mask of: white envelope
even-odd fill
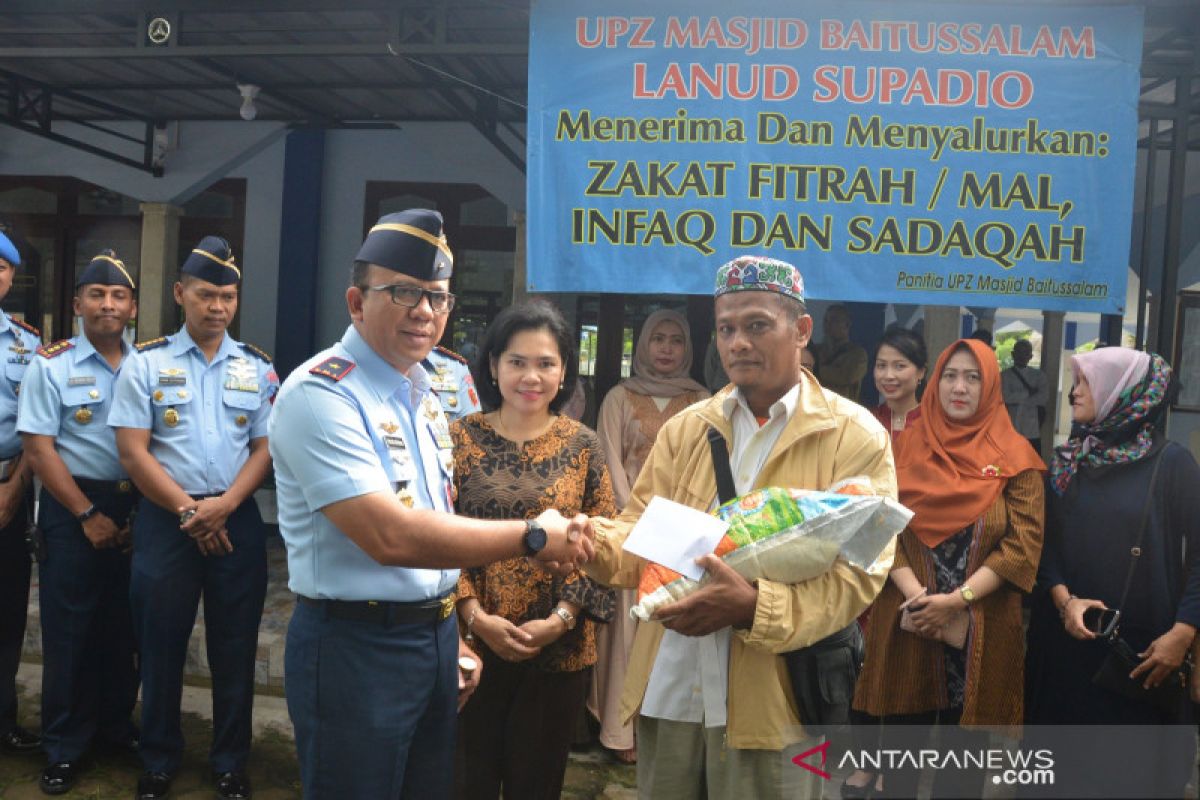
[[[729,527],[728,523],[709,514],[656,495],[651,500],[623,545],[624,550],[674,570],[694,580],[700,580],[704,573],[703,569],[695,563],[695,559],[713,552]]]

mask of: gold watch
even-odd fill
[[[568,631],[573,630],[576,625],[576,617],[568,610],[560,606],[556,606],[553,611],[564,623]]]
[[[972,604],[976,599],[976,595],[972,589],[965,583],[959,586],[959,591],[962,597],[968,606]]]

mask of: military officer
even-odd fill
[[[467,359],[457,353],[441,346],[436,346],[421,363],[430,379],[432,389],[436,395],[448,420],[452,422],[473,413],[480,411],[480,404]]]
[[[234,341],[225,331],[237,310],[240,273],[226,241],[212,236],[204,238],[184,261],[173,295],[184,311],[185,325],[175,334],[139,344],[119,376],[108,424],[115,428],[120,459],[142,494],[135,520],[130,599],[140,646],[143,689],[140,751],[145,771],[138,784],[138,797],[147,800],[164,797],[179,766],[184,744],[180,724],[182,677],[187,647],[201,594],[204,598],[207,651],[213,686],[214,735],[210,758],[219,797],[246,798],[252,793],[245,769],[250,746],[255,655],[267,576],[263,523],[252,495],[271,467],[266,436],[271,402],[279,385],[268,356],[253,346]]]
[[[26,373],[20,398],[18,424],[29,465],[42,483],[38,520],[45,542],[45,555],[38,570],[43,650],[42,699],[43,747],[49,761],[39,784],[46,794],[64,794],[76,783],[90,743],[127,749],[137,740],[131,720],[138,684],[129,596],[128,519],[135,497],[129,477],[117,458],[114,432],[105,424],[112,399],[112,385],[130,349],[123,336],[127,323],[137,313],[133,278],[111,250],[93,258],[76,280],[73,310],[82,321],[82,335],[41,347]]]
[[[12,752],[29,752],[40,747],[40,738],[17,725],[17,700],[15,680],[20,661],[26,623],[31,567],[24,534],[29,523],[30,505],[29,490],[32,478],[27,461],[22,458],[22,444],[17,428],[17,397],[26,370],[41,341],[39,330],[5,313],[0,313],[0,352],[5,353],[4,380],[0,381],[0,749]],[[0,232],[0,300],[7,296],[21,260],[17,249],[8,237]]]
[[[552,510],[533,521],[482,521],[453,516],[451,442],[444,413],[432,394],[432,380],[421,364],[443,333],[455,297],[447,291],[453,261],[437,212],[413,209],[383,217],[371,230],[357,256],[347,300],[351,323],[340,341],[296,369],[282,388],[271,423],[270,445],[275,465],[281,531],[288,549],[289,587],[299,596],[287,638],[285,666],[287,700],[296,735],[304,796],[309,800],[440,798],[451,795],[457,706],[478,682],[480,669],[467,670],[461,688],[456,658],[472,655],[459,638],[452,612],[458,569],[525,554],[547,561],[573,564],[590,556],[589,530],[580,518],[569,522]]]

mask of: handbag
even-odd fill
[[[852,621],[849,625],[825,638],[806,647],[780,654],[784,660],[802,724],[809,735],[848,740],[851,704],[857,679],[865,656],[865,641],[857,621]],[[707,435],[710,446],[718,490],[718,498],[722,504],[737,497],[725,441],[721,433],[710,425]]]
[[[1107,639],[1109,651],[1097,672],[1092,677],[1093,684],[1130,699],[1148,704],[1167,714],[1181,715],[1187,696],[1191,665],[1188,660],[1177,670],[1152,689],[1144,688],[1144,675],[1132,680],[1129,675],[1143,660],[1134,648],[1120,636],[1119,623]],[[1154,488],[1161,463],[1161,450],[1154,456],[1155,462],[1145,500],[1137,534],[1130,550],[1131,558],[1118,609],[1123,607],[1128,596],[1140,556]]]
[[[970,615],[968,609],[961,609],[947,624],[940,629],[935,639],[957,649],[962,649],[965,645],[970,623]],[[910,604],[926,595],[927,590],[923,588],[920,593],[904,602],[900,607],[901,614],[900,621],[901,630],[921,636],[911,618]]]

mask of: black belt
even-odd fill
[[[101,492],[127,494],[135,491],[131,480],[127,479],[117,480],[102,480],[71,476],[79,488],[85,492]]]
[[[456,599],[455,594],[451,593],[437,599],[410,603],[382,601],[349,601],[316,599],[301,595],[297,596],[299,602],[314,608],[322,609],[331,618],[349,621],[374,623],[386,626],[401,624],[442,622],[454,612]]]

